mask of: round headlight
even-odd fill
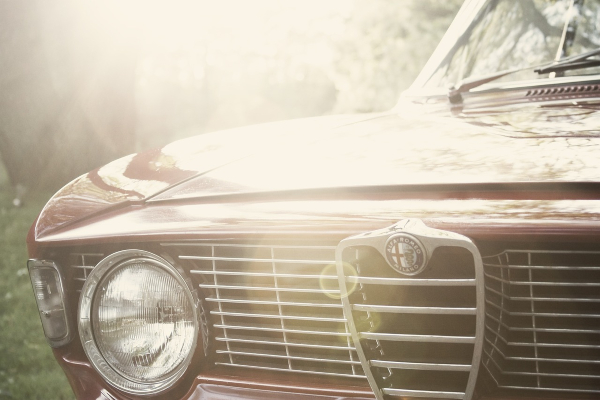
[[[196,345],[199,330],[197,300],[181,274],[165,260],[151,253],[139,250],[127,250],[112,254],[103,260],[92,270],[83,287],[79,305],[79,331],[84,350],[96,370],[112,385],[129,393],[142,394],[154,394],[165,390],[183,374],[191,361]]]

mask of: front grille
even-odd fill
[[[486,334],[483,364],[499,387],[506,388],[578,393],[600,393],[600,275],[600,252],[566,251],[537,251],[507,250],[497,255],[484,258],[486,301]]]
[[[215,342],[216,364],[223,366],[364,379],[364,373],[355,351],[342,308],[335,266],[335,246],[279,246],[248,244],[230,244],[172,243],[165,245],[189,271],[202,293],[210,311],[210,319]]]
[[[482,282],[475,279],[473,254],[458,248],[442,247],[434,254],[426,271],[415,277],[403,277],[391,268],[381,254],[365,245],[347,248],[342,257],[358,272],[345,277],[346,284],[355,288],[348,299],[364,352],[368,358],[362,366],[344,312],[335,264],[335,243],[299,245],[267,245],[256,242],[234,243],[182,242],[164,244],[153,252],[162,255],[169,254],[189,275],[200,292],[209,313],[213,360],[218,365],[241,371],[261,369],[302,375],[312,374],[366,381],[365,364],[373,372],[383,393],[390,396],[464,398],[466,377],[474,367],[471,363],[475,339],[474,322],[481,307],[474,301]],[[481,364],[487,372],[484,378],[490,390],[546,391],[569,394],[600,394],[600,256],[600,252],[507,250],[483,259],[485,290],[485,332]],[[69,291],[79,292],[89,273],[102,258],[110,253],[91,248],[71,253],[62,262],[68,264]]]
[[[472,394],[478,363],[477,342],[481,343],[477,309],[477,283],[481,278],[481,272],[477,272],[473,254],[464,247],[439,247],[434,251],[426,271],[415,277],[404,276],[392,269],[380,253],[372,246],[352,246],[345,249],[343,259],[355,268],[357,276],[346,276],[351,314],[376,386],[384,395],[402,397],[416,397],[458,399],[470,399]]]

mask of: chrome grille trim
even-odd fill
[[[356,361],[337,359],[325,359],[306,357],[288,356],[277,354],[260,353],[250,352],[239,352],[237,351],[231,352],[219,350],[215,353],[220,354],[248,355],[255,356],[264,357],[281,358],[293,360],[301,360],[308,361],[341,363],[350,364],[360,365],[360,362]]]
[[[405,220],[391,227],[358,235],[342,240],[336,251],[337,268],[345,313],[358,355],[363,365],[369,365],[364,371],[377,399],[383,400],[385,395],[470,400],[474,392],[480,362],[484,332],[484,304],[483,267],[478,249],[467,237],[429,228],[417,220]],[[423,277],[403,277],[398,270],[393,270],[386,255],[387,244],[399,237],[408,241],[424,243],[424,247],[419,254],[432,255],[440,248],[453,248],[449,254],[460,254],[455,263],[448,263],[444,257],[437,257],[435,272],[418,268]],[[409,257],[396,248],[396,258]],[[382,290],[384,285],[402,287]],[[408,369],[410,374],[393,372]],[[436,321],[444,319],[447,325]],[[384,292],[391,296],[378,296]],[[444,353],[445,363],[440,357]]]
[[[599,365],[600,331],[597,327],[597,320],[600,316],[600,297],[596,288],[600,287],[600,251],[529,250],[508,250],[483,259],[486,279],[486,334],[483,365],[499,388],[569,393],[599,393],[600,375],[592,373]]]
[[[215,364],[229,367],[250,368],[294,373],[356,378],[365,378],[343,314],[337,275],[335,275],[335,246],[312,246],[200,242],[161,243],[169,253],[174,255],[191,274],[210,308],[214,338],[217,343]]]
[[[211,289],[230,290],[246,290],[261,291],[284,292],[311,293],[326,294],[326,293],[339,295],[339,290],[310,289],[303,288],[279,287],[253,286],[235,286],[207,284],[199,284],[198,286],[201,288]]]
[[[355,276],[346,276],[346,281],[351,283],[372,284],[387,285],[410,286],[476,286],[476,279],[420,279],[416,278],[412,279],[396,278],[367,277],[361,276],[359,277]]]
[[[371,366],[396,369],[423,370],[453,371],[463,371],[467,372],[471,370],[471,365],[467,364],[446,364],[424,363],[403,362],[389,361],[375,360],[371,360],[370,363]]]
[[[205,300],[209,302],[234,303],[242,304],[271,305],[291,306],[310,307],[338,308],[342,309],[342,304],[320,303],[311,303],[289,302],[274,301],[252,300],[232,299],[228,299],[206,298]]]
[[[359,332],[359,337],[364,339],[409,342],[445,343],[475,343],[476,337],[441,336],[437,335],[418,335],[396,334],[377,333],[363,332]]]
[[[431,398],[458,399],[462,399],[465,397],[465,393],[461,392],[455,392],[433,391],[426,391],[408,390],[400,389],[386,388],[382,390],[384,394],[397,396],[408,397]]]
[[[397,306],[378,305],[354,304],[352,308],[357,311],[383,312],[392,313],[421,314],[456,315],[475,315],[477,310],[474,308],[463,308],[441,307],[419,307]]]
[[[296,369],[288,371],[302,374],[311,374],[324,376],[328,376],[350,378],[365,378],[359,375],[349,374],[334,373],[322,371],[315,371],[309,370]],[[254,369],[258,369],[265,370],[281,372],[282,371],[287,371],[277,368],[260,366],[240,364],[216,362],[215,364],[224,366]]]
[[[73,252],[69,254],[69,264],[71,279],[77,282],[81,282],[75,286],[75,292],[80,293],[84,283],[90,273],[99,261],[104,257],[104,253]]]

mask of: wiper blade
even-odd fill
[[[531,70],[539,74],[545,74],[547,73],[578,69],[596,66],[600,66],[600,59],[591,59],[589,58],[600,54],[600,48],[562,59],[557,61],[536,66],[530,66],[502,71],[487,75],[464,80],[457,84],[449,88],[448,97],[452,104],[458,104],[462,103],[462,94],[471,90],[477,87],[501,78],[508,75],[522,71]]]
[[[600,66],[600,59],[593,59],[589,58],[600,54],[600,48],[573,56],[564,58],[549,64],[534,69],[534,73],[543,74],[554,72],[560,72],[570,70],[574,70],[596,66]]]

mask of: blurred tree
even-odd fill
[[[352,11],[347,18],[344,30],[335,44],[335,57],[331,72],[331,76],[338,91],[335,112],[367,112],[387,110],[394,106],[401,91],[407,88],[415,78],[431,54],[457,12],[463,0],[448,0],[441,2],[437,0],[356,0]]]
[[[289,0],[283,3],[277,0],[156,2],[106,0],[101,2],[63,0],[59,2],[6,0],[0,3],[0,156],[12,184],[36,188],[42,186],[54,187],[119,156],[205,131],[276,120],[344,112],[384,111],[394,106],[401,91],[410,84],[445,31],[462,0]]]
[[[86,171],[134,150],[134,77],[136,55],[127,41],[100,35],[100,31],[79,18],[71,2],[48,2],[31,0],[26,2],[14,1],[0,2],[0,145],[0,152],[11,184],[32,187],[55,187]]]

